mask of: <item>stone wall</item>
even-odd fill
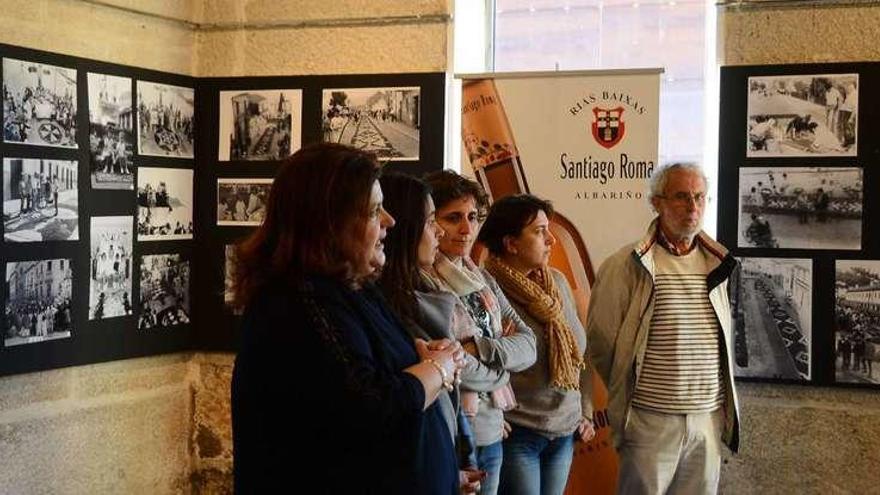
[[[116,0],[106,0],[108,7],[96,1],[62,0],[3,0],[0,6],[0,43],[22,46],[51,52],[188,75],[193,74],[195,58],[193,52],[196,34],[182,22],[190,16],[195,0],[169,0],[144,2]],[[150,4],[149,16],[124,10],[130,4]],[[115,8],[109,5],[117,5],[124,8]]]
[[[0,379],[0,457],[4,460],[0,473],[0,492],[12,494],[47,493],[84,494],[109,493],[189,493],[191,457],[190,448],[192,407],[190,354],[176,354],[167,356],[129,360],[12,376]]]
[[[723,465],[721,492],[731,494],[782,493],[878,493],[880,478],[876,467],[880,458],[880,395],[876,391],[759,384],[739,384],[743,417],[743,435],[740,455],[726,457]],[[821,8],[796,8],[788,7],[729,9],[721,8],[718,13],[718,56],[720,65],[747,65],[880,60],[880,6],[835,6],[831,3]]]
[[[821,8],[768,7],[762,8],[720,9],[718,13],[718,56],[720,65],[744,65],[857,61],[880,61],[880,9],[877,5],[851,6],[835,6],[833,2],[828,2],[829,6]]]
[[[199,76],[239,76],[422,72],[447,70],[447,40],[449,7],[446,0],[386,0],[382,1],[350,0],[329,2],[297,1],[285,2],[220,0],[202,3],[203,10],[197,15],[207,28],[197,34],[197,71]],[[237,30],[236,25],[246,26]]]
[[[191,353],[67,368],[0,378],[0,458],[4,459],[0,475],[0,492],[18,494],[41,493],[87,494],[104,493],[190,493],[191,446],[193,406]],[[180,20],[192,16],[193,1],[184,0],[141,2],[116,0],[106,2],[124,9],[87,2],[64,0],[3,0],[0,21],[0,42],[74,56],[183,74],[193,74],[195,34]],[[124,10],[136,3],[149,3],[151,17]]]

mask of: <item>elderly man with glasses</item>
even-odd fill
[[[699,165],[676,163],[659,167],[651,176],[649,200],[658,215],[641,241],[620,250],[601,265],[592,294],[587,327],[590,355],[609,392],[609,414],[615,446],[620,454],[619,494],[688,494],[717,493],[722,442],[735,452],[738,446],[739,416],[732,374],[733,340],[727,281],[738,264],[726,249],[700,229],[707,198],[707,180]]]

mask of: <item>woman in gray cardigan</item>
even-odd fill
[[[533,364],[535,359],[535,335],[514,310],[492,276],[477,267],[470,259],[470,252],[480,227],[480,221],[486,208],[486,196],[477,183],[448,170],[427,175],[426,180],[432,188],[432,197],[436,207],[436,220],[445,235],[439,240],[439,252],[429,275],[437,291],[452,292],[459,300],[453,333],[469,354],[465,367],[461,372],[462,408],[469,419],[475,435],[478,466],[488,474],[482,485],[481,495],[496,495],[503,456],[502,444],[504,411],[512,409],[517,404],[509,383],[511,373],[525,370]]]
[[[586,338],[584,329],[578,318],[571,288],[562,273],[548,266],[550,250],[555,241],[548,224],[553,212],[551,203],[529,195],[518,195],[500,199],[493,204],[479,237],[491,253],[484,266],[495,278],[517,311],[537,334],[537,361],[530,369],[512,375],[511,382],[520,406],[504,415],[513,427],[504,444],[505,457],[501,475],[501,494],[561,495],[565,488],[572,459],[574,437],[588,441],[595,434],[591,420],[582,416],[583,404],[588,406],[591,399],[591,379],[584,361]]]

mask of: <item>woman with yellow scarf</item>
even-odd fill
[[[504,197],[493,204],[478,237],[491,253],[484,266],[496,280],[516,311],[537,336],[537,360],[531,368],[511,375],[511,382],[519,407],[505,412],[505,418],[513,427],[503,444],[504,458],[501,473],[500,494],[561,495],[565,488],[572,459],[574,438],[588,441],[594,434],[592,421],[582,415],[582,404],[590,404],[591,381],[584,358],[586,347],[585,331],[577,316],[576,306],[570,286],[562,273],[548,266],[550,248],[556,242],[548,224],[554,210],[549,202],[530,195]]]

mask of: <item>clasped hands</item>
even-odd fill
[[[466,354],[459,342],[449,339],[443,339],[427,341],[420,339],[416,339],[416,349],[422,361],[432,362],[442,369],[441,375],[443,376],[444,387],[450,389],[453,384],[457,386],[461,383],[460,376],[460,371],[466,364],[465,356]],[[452,377],[448,381],[447,377]]]

